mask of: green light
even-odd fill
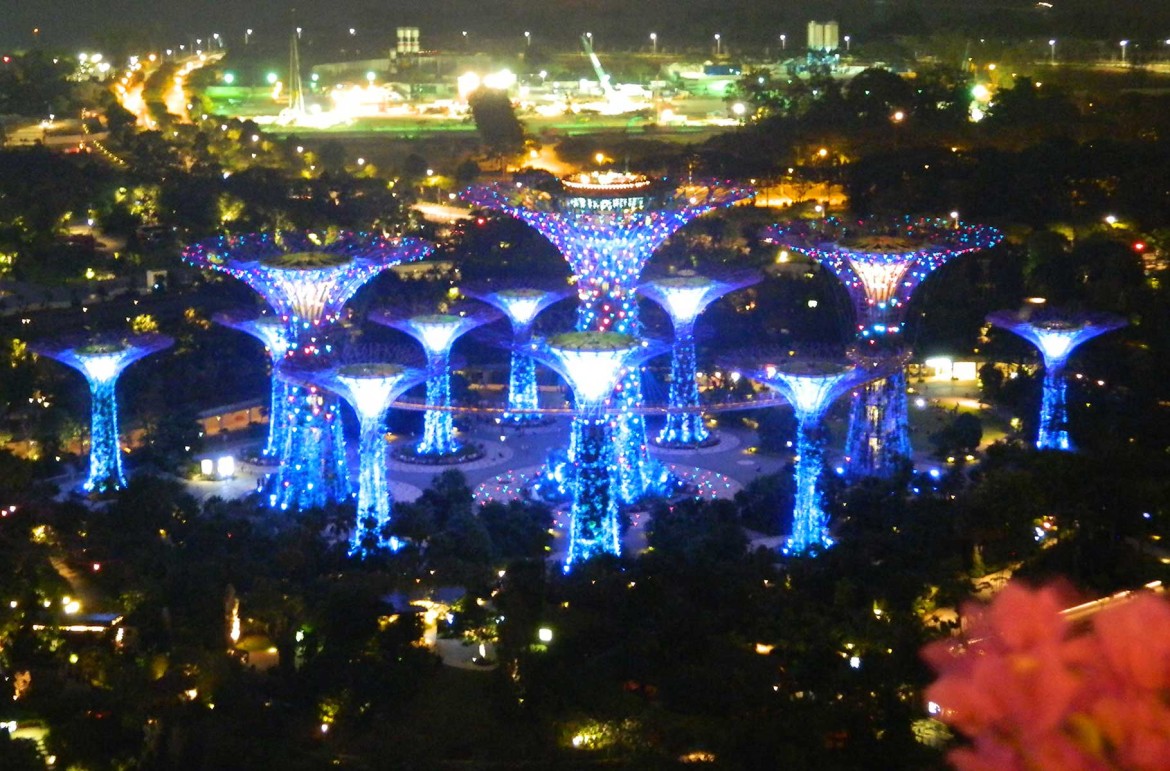
[[[273,85],[277,82],[278,78],[277,73],[273,72],[269,72],[266,76],[266,80],[269,85]]]
[[[230,72],[226,72],[223,76],[223,82],[227,85],[232,85],[235,83],[236,77],[234,73]]]

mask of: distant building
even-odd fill
[[[399,27],[396,29],[397,37],[396,53],[400,55],[409,54],[418,54],[420,50],[419,45],[419,27]]]
[[[807,46],[810,52],[815,51],[826,52],[835,50],[839,48],[839,27],[836,21],[821,22],[809,21],[808,28]]]

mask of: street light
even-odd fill
[[[655,32],[652,32],[648,35],[652,45],[652,53],[655,54],[657,53],[657,41],[658,37]],[[1167,42],[1170,43],[1170,41]]]
[[[531,41],[531,35],[530,31],[524,31],[524,35],[526,43],[526,47],[530,47]]]
[[[253,33],[253,29],[247,28],[245,31],[244,40],[247,46],[250,42],[250,38]]]
[[[714,39],[716,46],[716,56],[721,55],[721,36],[718,32],[714,34]]]
[[[851,36],[847,35],[843,37],[846,46],[847,53],[851,50]]]
[[[1050,64],[1055,65],[1055,52],[1056,40],[1051,38],[1048,42],[1050,49]]]
[[[784,34],[780,34],[779,38],[782,46],[782,51],[787,49],[786,48],[786,35]]]
[[[356,28],[350,27],[348,31],[349,35],[352,36],[356,36]]]
[[[1127,47],[1129,43],[1129,40],[1120,40],[1121,56],[1121,63],[1125,64],[1127,60]]]

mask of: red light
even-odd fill
[[[4,55],[2,60],[4,64],[11,63],[12,60],[10,56],[6,55]]]
[[[483,226],[486,222],[485,218],[479,217],[481,218],[477,218],[476,223],[479,226]]]
[[[1133,249],[1138,252],[1143,252],[1146,248],[1146,243],[1139,241],[1133,244]]]

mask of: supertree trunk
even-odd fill
[[[572,427],[577,489],[572,508],[569,554],[566,563],[566,569],[573,564],[599,554],[620,555],[620,544],[618,530],[618,502],[613,493],[615,489],[613,463],[614,459],[611,422],[604,416],[579,416],[574,418]]]
[[[669,391],[669,405],[671,409],[666,416],[666,423],[658,437],[658,443],[665,445],[698,446],[710,440],[710,433],[704,424],[701,412],[697,409],[700,404],[698,385],[696,379],[696,352],[693,323],[676,328],[672,351],[671,380]]]
[[[89,379],[91,399],[91,422],[89,470],[84,489],[89,492],[106,493],[125,487],[126,483],[122,467],[115,391],[116,379],[103,380]]]
[[[852,404],[846,449],[849,477],[854,480],[867,477],[892,478],[903,469],[912,452],[909,431],[906,374],[900,369],[889,377],[869,383],[859,388]]]
[[[446,355],[429,357],[428,362],[426,389],[426,402],[429,407],[437,407],[441,409],[428,409],[424,415],[424,436],[417,446],[417,454],[421,456],[441,456],[452,455],[458,451],[459,446],[455,438],[453,413],[448,409],[451,405],[449,359]]]
[[[366,417],[361,420],[359,447],[360,460],[356,526],[351,541],[351,553],[366,553],[382,547],[397,548],[397,541],[384,535],[383,530],[390,523],[393,503],[387,475],[388,447],[382,432],[382,419]]]
[[[827,547],[833,543],[828,534],[827,515],[823,507],[823,499],[820,484],[824,464],[823,445],[818,418],[807,416],[798,416],[798,422],[795,470],[795,495],[792,534],[787,543],[784,551],[797,554],[805,552],[814,547]]]
[[[1068,422],[1067,417],[1066,385],[1063,362],[1059,364],[1047,366],[1044,375],[1042,389],[1042,400],[1036,447],[1040,449],[1070,450],[1072,448],[1067,427]]]

